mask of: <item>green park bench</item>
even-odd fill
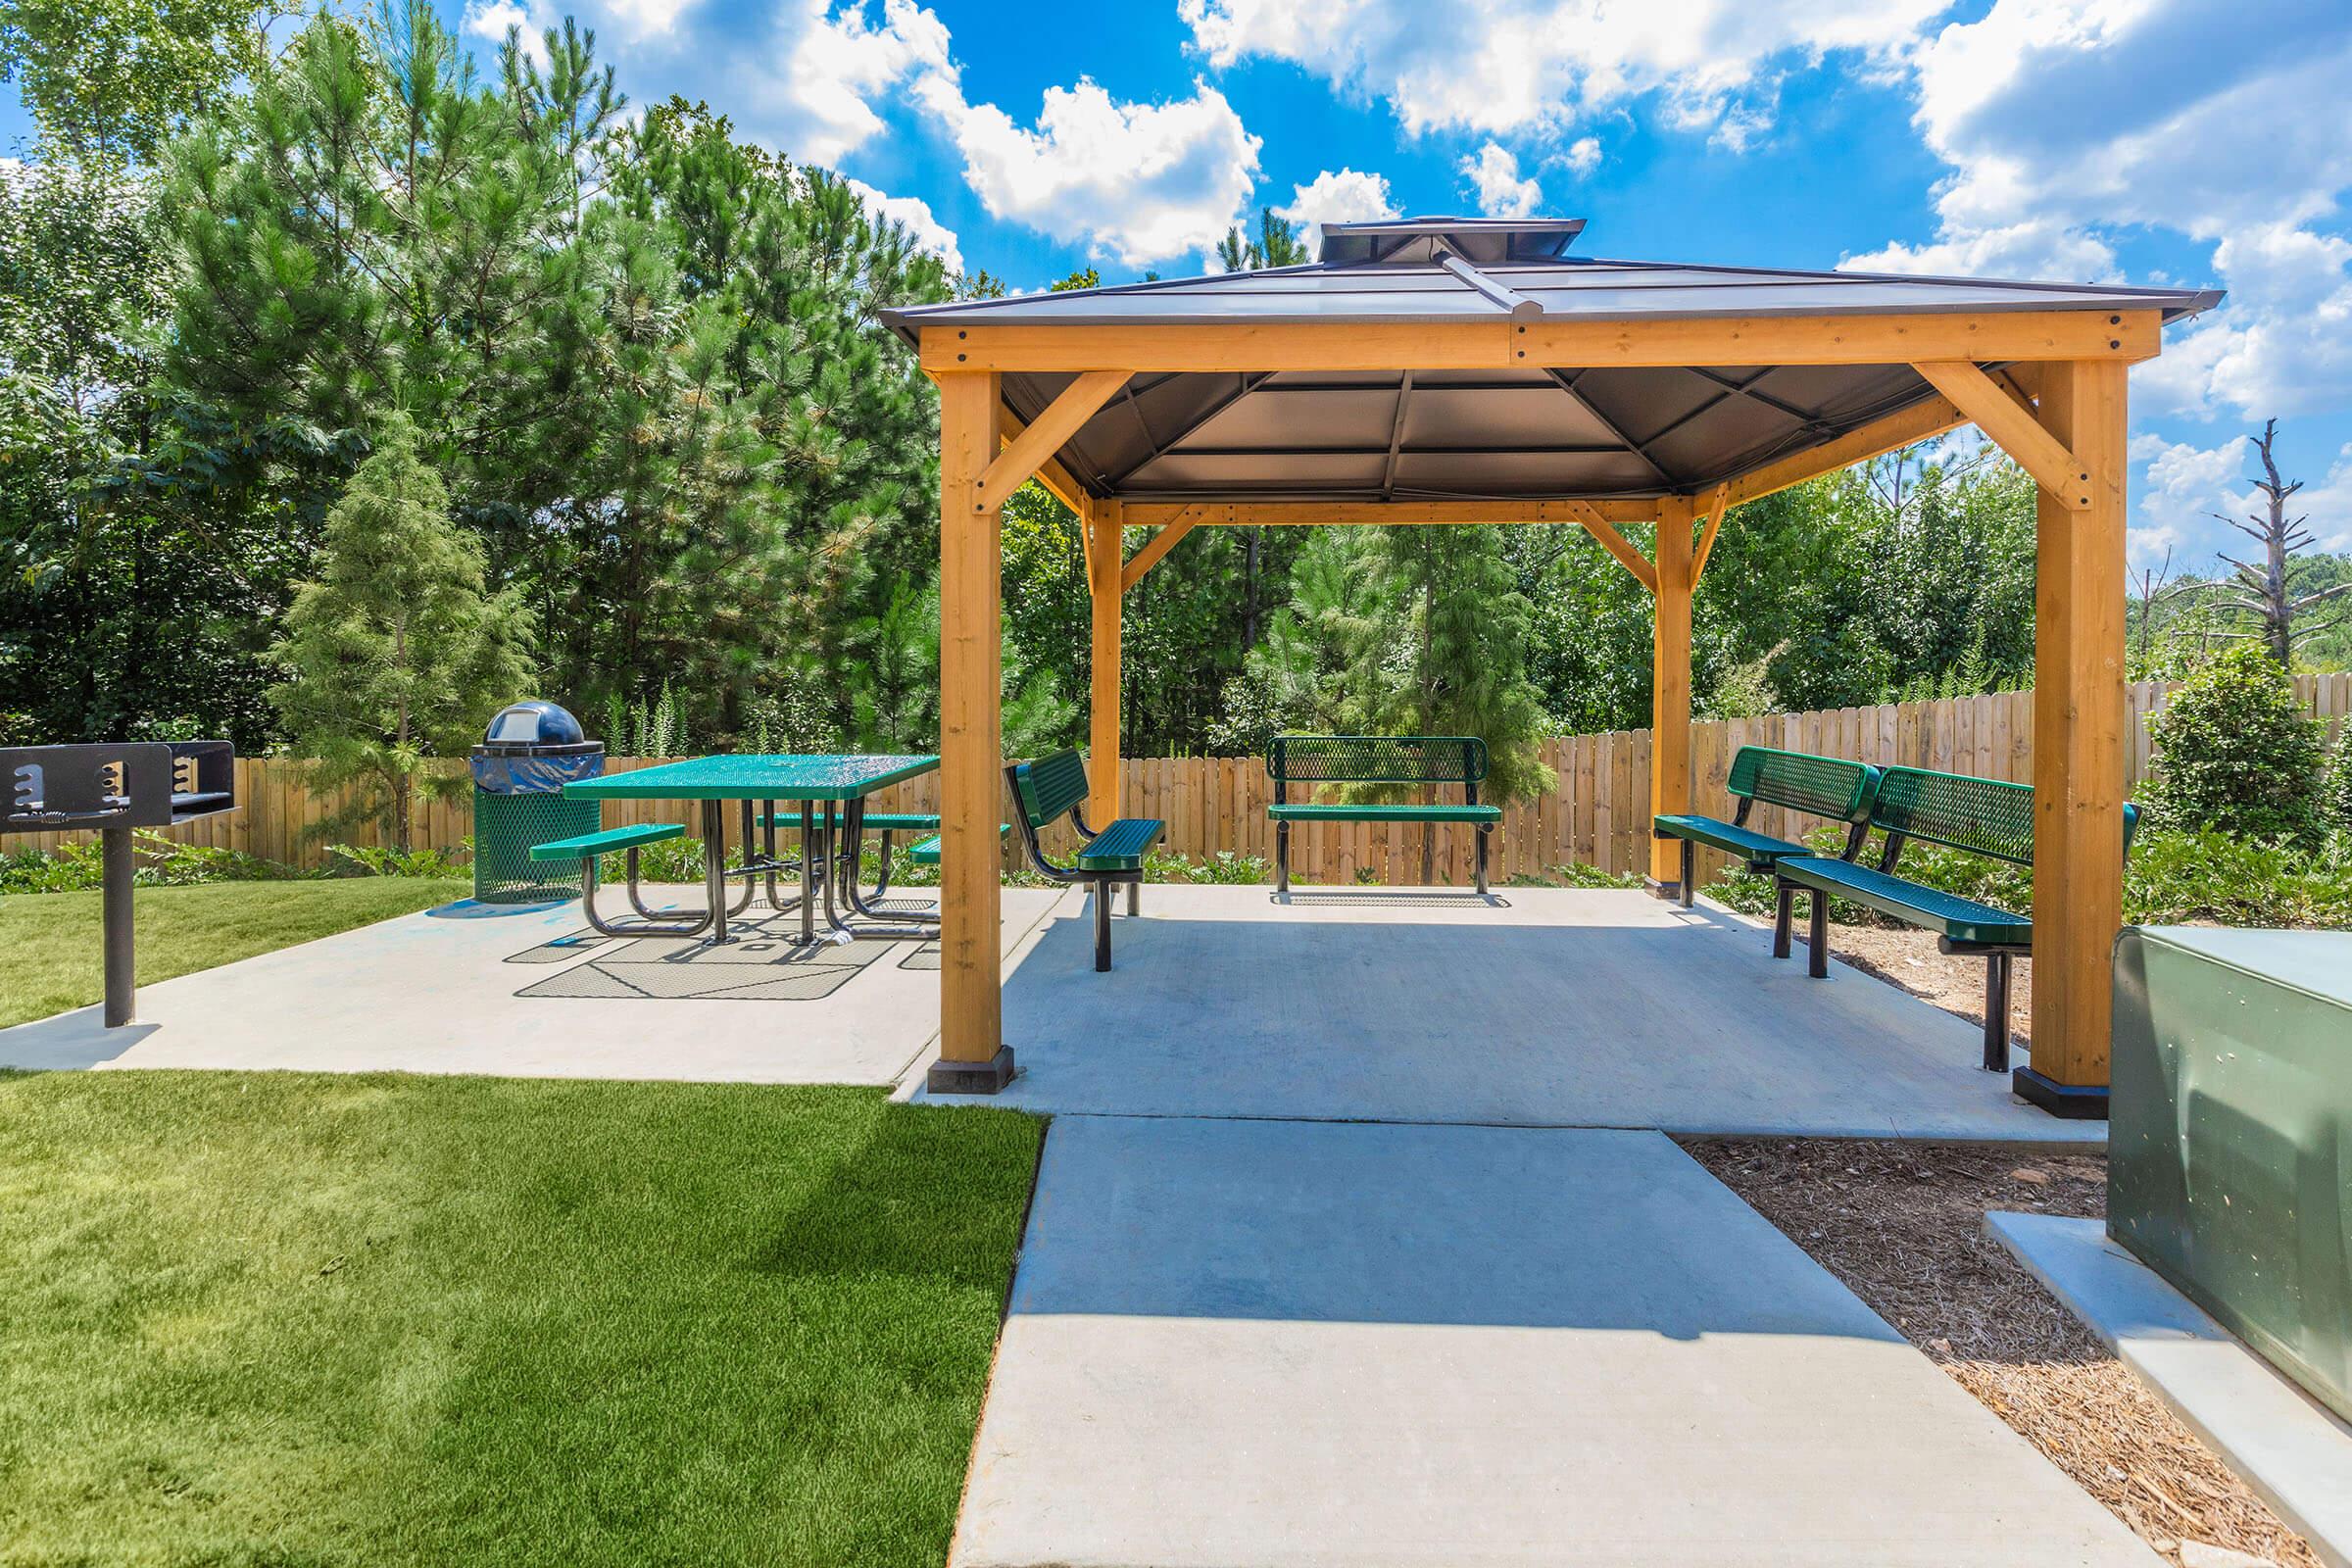
[[[1482,896],[1489,892],[1489,850],[1491,834],[1503,815],[1499,808],[1478,803],[1478,786],[1488,772],[1488,751],[1482,738],[1455,736],[1356,736],[1285,734],[1272,738],[1266,761],[1276,800],[1267,810],[1276,827],[1277,894],[1288,894],[1291,825],[1299,821],[1458,823],[1476,826],[1476,890]],[[1295,783],[1312,787],[1337,783],[1411,786],[1460,785],[1466,794],[1464,804],[1349,804],[1287,801],[1288,787]]]
[[[1832,898],[1843,899],[1938,935],[1939,950],[1947,955],[1982,956],[1988,960],[1983,1065],[1989,1071],[2008,1070],[2011,960],[2032,952],[2033,918],[1902,878],[1894,870],[1906,841],[1915,838],[2029,867],[2034,863],[2034,793],[2031,785],[1894,766],[1883,772],[1867,822],[1885,835],[1877,867],[1820,857],[1783,858],[1777,863],[1778,905],[1773,956],[1789,956],[1794,896],[1800,889],[1809,895],[1809,975],[1827,977],[1829,908]],[[2127,854],[2136,826],[2136,808],[2124,807],[2124,844]]]
[[[1145,854],[1165,832],[1165,823],[1157,819],[1116,819],[1098,832],[1087,823],[1083,810],[1089,788],[1084,764],[1076,751],[1068,750],[1006,766],[1005,773],[1018,805],[1023,840],[1030,859],[1041,873],[1057,882],[1088,885],[1094,901],[1097,971],[1108,971],[1111,966],[1109,908],[1111,887],[1126,885],[1129,917],[1138,915]],[[1056,865],[1046,857],[1038,836],[1041,829],[1065,814],[1084,842],[1069,866]]]
[[[1653,817],[1653,838],[1681,840],[1680,898],[1686,908],[1694,903],[1694,849],[1702,844],[1740,858],[1750,874],[1770,875],[1780,859],[1817,854],[1804,844],[1760,833],[1746,826],[1752,808],[1758,802],[1847,824],[1849,831],[1841,858],[1850,861],[1858,855],[1867,833],[1870,808],[1879,785],[1879,769],[1860,762],[1745,745],[1735,755],[1726,787],[1738,802],[1732,821],[1697,814],[1670,814]]]

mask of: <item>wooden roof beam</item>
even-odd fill
[[[1923,361],[2138,361],[2159,352],[2160,312],[2147,309],[2111,312],[2096,310],[1595,319],[1546,317],[1523,322],[1500,317],[1461,321],[1305,321],[928,327],[922,332],[919,362],[926,370],[1071,371],[1121,368],[1134,372],[1340,370],[1800,365],[1911,364]]]

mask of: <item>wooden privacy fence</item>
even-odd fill
[[[2022,781],[2032,777],[2033,693],[2014,693],[1693,723],[1693,810],[1729,817],[1734,805],[1723,786],[1733,754],[1750,744]],[[1614,873],[1641,873],[1647,868],[1649,732],[1638,730],[1556,738],[1543,746],[1559,783],[1549,796],[1509,805],[1494,839],[1494,879],[1579,861]],[[1131,759],[1124,762],[1123,811],[1168,821],[1166,849],[1198,860],[1225,852],[1272,860],[1271,790],[1261,758]],[[343,803],[312,794],[298,761],[264,758],[237,761],[238,809],[170,829],[172,839],[235,849],[303,867],[322,862],[328,839],[312,831]],[[1295,877],[1309,882],[1411,884],[1420,881],[1424,829],[1404,824],[1297,823],[1292,856]],[[459,849],[471,830],[469,800],[464,795],[419,807],[413,842],[419,847]],[[2150,759],[2147,717],[2162,707],[2171,687],[2151,681],[2129,686],[2129,779],[2136,787]],[[2352,710],[2352,672],[2296,676],[2295,689],[2307,711],[2329,721],[2331,734]],[[1456,824],[1435,828],[1434,874],[1439,883],[1465,884],[1471,879],[1472,831]],[[661,801],[607,801],[605,824],[698,820],[692,804]],[[871,801],[874,810],[936,811],[938,777],[934,774],[896,787]],[[1767,833],[1789,834],[1814,824],[1760,807],[1750,822]],[[365,847],[381,841],[370,823],[329,837]],[[55,848],[68,834],[13,839],[11,847]],[[1053,853],[1068,849],[1068,830],[1058,825],[1046,839]],[[1725,862],[1701,851],[1702,881]],[[645,760],[613,759],[612,772],[650,765]],[[1005,865],[1020,863],[1017,835],[1006,842]]]

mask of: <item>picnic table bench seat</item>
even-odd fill
[[[942,836],[935,831],[930,836],[920,840],[910,847],[909,854],[913,863],[927,865],[939,865],[941,858]],[[1000,838],[1009,833],[1010,823],[1000,823]],[[930,819],[937,826],[937,817]]]
[[[1877,866],[1811,855],[1781,858],[1774,868],[1779,893],[1773,956],[1789,956],[1795,894],[1809,896],[1808,974],[1827,977],[1829,910],[1833,898],[1840,898],[1938,935],[1939,952],[1986,957],[1987,973],[1983,1065],[1992,1071],[2007,1071],[2012,960],[2032,954],[2033,918],[1901,877],[1895,870],[1905,843],[1915,838],[2029,867],[2034,863],[2034,790],[2029,784],[1893,766],[1882,773],[1865,825],[1884,834]],[[2124,847],[2127,854],[2137,823],[2136,808],[2124,807]]]
[[[1127,913],[1132,918],[1140,913],[1140,889],[1146,853],[1166,831],[1160,819],[1117,819],[1098,831],[1087,822],[1084,812],[1089,788],[1084,763],[1076,750],[1066,750],[1006,766],[1005,773],[1017,805],[1023,840],[1029,858],[1041,873],[1057,882],[1088,885],[1093,897],[1096,941],[1095,969],[1105,972],[1111,968],[1110,889],[1121,884],[1127,888]],[[1069,866],[1057,865],[1044,854],[1039,831],[1065,814],[1083,842]]]
[[[1849,861],[1860,851],[1879,781],[1879,769],[1858,762],[1756,746],[1742,746],[1735,756],[1725,787],[1739,801],[1732,821],[1701,814],[1662,814],[1653,818],[1653,837],[1681,840],[1680,900],[1687,908],[1694,903],[1695,848],[1701,844],[1739,858],[1751,874],[1769,875],[1781,859],[1817,854],[1808,845],[1755,831],[1745,825],[1757,801],[1846,824],[1849,828],[1843,858]]]
[[[1276,828],[1276,893],[1290,893],[1289,855],[1292,823],[1301,821],[1374,821],[1406,824],[1459,823],[1476,827],[1475,891],[1489,893],[1490,839],[1503,813],[1499,808],[1478,802],[1478,786],[1489,770],[1489,754],[1482,738],[1466,736],[1371,736],[1284,734],[1273,737],[1265,758],[1276,800],[1266,809]],[[1288,790],[1295,783],[1313,789],[1330,784],[1398,788],[1456,784],[1465,791],[1463,803],[1289,801]]]
[[[687,831],[683,824],[672,823],[652,823],[622,826],[532,846],[527,855],[533,862],[589,859],[610,853],[635,850],[651,844],[683,837]]]

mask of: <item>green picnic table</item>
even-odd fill
[[[814,914],[820,897],[832,941],[928,939],[937,936],[936,924],[892,924],[882,920],[858,888],[858,866],[869,794],[937,769],[937,755],[912,756],[841,754],[784,755],[738,754],[692,759],[565,784],[565,796],[588,799],[689,800],[701,805],[709,908],[703,918],[666,934],[695,935],[708,926],[712,944],[728,942],[727,919],[747,908],[756,883],[764,879],[770,905],[784,910],[776,889],[777,874],[797,870],[800,878],[801,941],[815,942]],[[798,804],[802,846],[797,865],[776,854],[777,803]],[[746,863],[731,873],[725,864],[724,814],[728,803],[741,805]],[[745,895],[730,910],[724,885],[730,873],[747,879]],[[754,826],[765,831],[760,850],[754,852]],[[887,887],[887,866],[874,896]],[[764,806],[756,823],[754,806]]]

